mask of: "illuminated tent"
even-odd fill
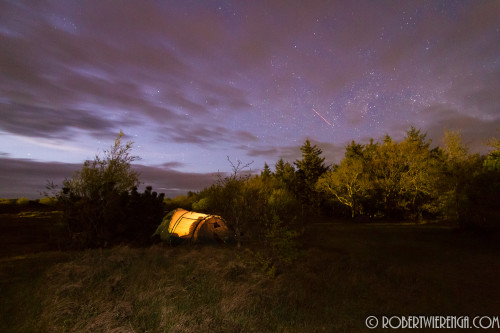
[[[231,240],[234,234],[223,219],[219,216],[187,211],[183,209],[176,209],[165,216],[162,222],[158,227],[154,235],[159,235],[161,239],[171,241],[173,237],[191,241],[192,242],[206,242],[215,241],[223,243]]]

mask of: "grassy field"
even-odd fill
[[[46,212],[34,211],[32,212],[25,212],[6,214],[0,214],[0,257],[4,257],[36,253],[44,251],[63,249],[65,231],[65,227],[62,223],[60,217],[60,212],[56,211],[52,212]]]
[[[500,315],[500,246],[497,234],[481,234],[460,231],[450,227],[437,225],[404,225],[324,223],[308,225],[301,241],[301,255],[296,264],[275,277],[270,277],[260,271],[251,253],[228,246],[181,246],[174,248],[157,245],[147,248],[120,247],[73,252],[49,251],[40,246],[27,253],[27,246],[2,250],[0,261],[0,332],[302,332],[366,332],[365,320],[368,315]],[[0,224],[12,224],[17,218],[3,216]]]

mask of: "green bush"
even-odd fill
[[[170,211],[178,208],[182,208],[189,211],[193,210],[192,206],[195,202],[197,199],[196,195],[192,192],[188,192],[188,195],[180,195],[172,199],[173,198],[165,198],[164,201],[165,207],[167,211]]]
[[[122,242],[132,242],[144,245],[152,242],[151,236],[155,229],[161,221],[164,211],[164,193],[153,192],[149,185],[143,193],[137,193],[137,187],[139,183],[138,172],[133,169],[131,163],[139,158],[130,154],[133,142],[122,144],[121,139],[125,135],[121,131],[114,144],[114,145],[92,161],[86,161],[81,170],[76,172],[73,177],[64,181],[62,190],[57,197],[59,203],[64,213],[63,217],[76,246],[80,247],[95,247],[108,246]]]
[[[207,197],[203,197],[205,198],[202,198],[198,201],[193,203],[192,205],[192,209],[197,212],[205,212],[210,209],[210,199]]]
[[[264,273],[270,277],[274,277],[282,272],[296,262],[299,257],[298,241],[297,240],[301,233],[292,229],[280,220],[278,216],[274,215],[271,221],[266,226],[264,246],[257,251],[247,250],[252,256],[255,265]]]
[[[275,262],[279,265],[284,266],[292,264],[298,257],[297,237],[301,234],[297,231],[292,229],[287,225],[281,221],[277,215],[274,215],[273,218],[267,227],[265,237],[267,245]]]
[[[158,195],[149,185],[143,193],[139,193],[135,187],[131,192],[118,192],[110,185],[107,190],[101,193],[102,197],[93,198],[65,196],[59,197],[64,213],[64,219],[72,236],[75,247],[95,247],[108,246],[122,242],[131,242],[143,245],[150,244],[152,240],[151,236],[161,222],[164,210],[163,193]]]
[[[57,198],[53,197],[44,197],[39,200],[39,203],[44,205],[51,206],[55,206],[57,203]]]
[[[497,193],[500,193],[500,172],[495,170],[489,170],[485,168],[483,171],[475,174],[471,181],[464,189],[464,195],[458,210],[460,222],[463,227],[476,229],[487,228],[500,228],[500,213],[498,208],[500,205],[500,198]]]
[[[168,244],[172,246],[180,244],[183,240],[175,234],[171,233],[169,228],[171,220],[176,211],[177,210],[172,210],[165,216],[164,217],[161,223],[157,228],[153,235],[151,236],[155,237],[159,237],[159,238],[164,241]]]
[[[29,199],[25,197],[22,197],[16,200],[16,204],[22,206],[28,205],[30,201]]]
[[[268,199],[268,210],[282,219],[290,221],[294,219],[294,217],[298,215],[298,211],[299,203],[295,196],[289,191],[281,188],[276,188],[278,189],[274,189]]]

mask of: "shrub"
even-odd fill
[[[289,265],[298,258],[298,254],[297,244],[296,240],[300,233],[287,226],[275,215],[269,224],[265,235],[266,241],[273,257],[279,264]]]
[[[9,205],[13,203],[14,202],[10,199],[0,198],[0,205]]]
[[[194,211],[201,212],[206,212],[210,207],[210,199],[206,197],[192,204],[192,208]]]
[[[57,203],[57,198],[53,197],[44,197],[39,200],[39,203],[44,205],[51,206],[55,206]]]
[[[151,242],[151,235],[161,220],[164,210],[164,195],[153,191],[149,185],[142,194],[138,193],[136,185],[139,184],[138,173],[132,169],[131,163],[139,158],[130,154],[132,142],[122,145],[121,140],[124,132],[120,133],[111,149],[104,151],[103,156],[98,156],[92,161],[86,161],[80,171],[76,172],[72,178],[64,181],[62,191],[58,194],[58,199],[64,212],[64,218],[76,246],[91,247],[105,246],[125,241],[146,244]]]
[[[28,205],[30,201],[29,199],[25,197],[22,197],[16,200],[16,204],[22,206]]]
[[[166,210],[169,211],[179,208],[182,208],[189,211],[195,209],[191,207],[196,200],[196,196],[193,192],[189,192],[187,196],[185,195],[179,195],[173,199],[169,198],[165,198],[164,201]]]
[[[271,277],[275,276],[282,272],[286,268],[293,264],[299,257],[299,252],[297,239],[301,234],[297,231],[292,229],[280,220],[278,216],[274,215],[272,219],[266,226],[264,246],[258,251],[247,250],[252,256],[256,265],[262,272]]]
[[[459,207],[459,211],[460,222],[463,227],[470,228],[500,228],[500,213],[498,208],[500,205],[500,197],[497,195],[500,191],[500,172],[495,170],[489,170],[485,169],[475,174],[471,181],[464,189],[464,198]]]
[[[121,242],[132,242],[143,245],[153,242],[151,236],[155,229],[161,222],[164,210],[163,199],[163,194],[158,195],[149,185],[143,193],[138,193],[135,187],[130,193],[126,192],[119,193],[111,188],[108,193],[104,192],[103,198],[86,198],[62,197],[61,201],[63,208],[65,221],[77,247],[95,247],[112,245]]]

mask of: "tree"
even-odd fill
[[[361,144],[356,143],[353,139],[350,144],[346,146],[345,158],[363,158],[364,156],[364,146]]]
[[[458,208],[458,214],[462,227],[485,228],[499,228],[500,214],[500,196],[497,194],[500,193],[500,139],[493,139],[488,143],[493,149],[484,159],[481,166],[481,159],[469,158],[468,162],[476,160],[476,168],[469,167],[469,181],[459,187],[465,194],[458,198],[462,198]],[[471,176],[470,170],[474,170]]]
[[[265,163],[264,168],[261,172],[261,177],[266,178],[268,178],[272,176],[272,173],[267,163]]]
[[[439,177],[439,161],[434,157],[430,148],[431,141],[426,139],[427,133],[423,133],[412,126],[406,133],[406,137],[399,145],[402,155],[405,160],[406,169],[402,174],[400,182],[400,201],[404,202],[403,206],[415,217],[420,218],[424,208],[430,211],[436,211],[437,208],[435,204],[438,196],[438,189],[437,185]]]
[[[500,139],[491,139],[488,143],[490,147],[494,148],[493,149],[486,157],[486,158],[483,165],[486,170],[491,171],[500,171]]]
[[[370,158],[368,167],[370,180],[372,184],[374,192],[374,198],[381,201],[386,216],[394,218],[399,204],[398,197],[401,191],[401,179],[406,169],[405,159],[397,142],[395,142],[387,134],[382,145],[377,145]]]
[[[320,176],[324,174],[328,169],[324,164],[325,157],[321,157],[322,150],[315,145],[311,145],[310,141],[307,139],[300,149],[302,153],[302,160],[296,160],[294,163],[297,168],[296,177],[297,177],[296,182],[297,185],[296,192],[299,199],[302,203],[302,208],[306,207],[311,208],[319,205],[319,198],[318,193],[316,190],[316,184]]]
[[[224,178],[220,173],[217,182],[204,192],[209,199],[209,210],[216,214],[220,215],[226,219],[229,224],[234,228],[235,232],[237,247],[241,247],[241,239],[244,229],[248,228],[251,216],[253,216],[253,209],[258,198],[258,191],[250,188],[247,184],[251,176],[242,172],[254,162],[244,164],[239,159],[235,165],[228,157],[228,161],[232,168],[232,173]]]
[[[151,240],[150,235],[154,232],[154,228],[160,223],[163,213],[163,194],[159,195],[148,186],[143,194],[138,193],[136,185],[139,184],[138,173],[132,169],[131,163],[139,158],[131,155],[132,141],[122,145],[123,131],[119,135],[110,150],[105,150],[102,156],[97,155],[93,161],[86,161],[81,170],[76,172],[71,179],[66,179],[63,183],[63,188],[57,197],[62,206],[64,213],[63,217],[70,233],[77,246],[92,247],[109,245],[115,242],[126,240],[138,242],[144,244]]]
[[[468,147],[463,143],[463,139],[460,131],[445,131],[443,142],[444,143],[443,150],[445,160],[443,166],[443,171],[446,178],[446,185],[447,190],[445,196],[446,214],[448,218],[455,219],[459,219],[459,210],[460,202],[464,198],[460,198],[464,192],[466,173],[466,167],[468,156]]]
[[[96,155],[94,160],[90,161],[85,161],[81,170],[76,172],[71,179],[67,179],[63,181],[63,191],[67,194],[77,197],[84,198],[94,198],[103,197],[105,191],[109,191],[111,188],[118,193],[131,190],[139,185],[139,173],[131,168],[131,163],[140,158],[131,154],[133,142],[128,141],[124,146],[121,141],[124,134],[121,130],[111,149],[104,151],[103,156]]]
[[[326,172],[319,177],[316,187],[318,191],[334,196],[341,203],[349,207],[351,211],[351,217],[354,218],[356,213],[359,209],[358,204],[361,194],[365,189],[365,181],[366,175],[364,172],[363,162],[360,158],[352,157],[345,157],[341,162],[341,163],[332,170]]]
[[[296,172],[294,166],[288,162],[284,162],[283,158],[279,158],[281,159],[275,164],[275,177],[278,181],[280,183],[280,187],[284,188],[291,192],[295,193],[296,187]]]
[[[466,209],[469,200],[467,192],[467,189],[473,180],[476,171],[480,170],[481,166],[483,162],[481,157],[477,154],[470,154],[467,146],[463,143],[463,139],[460,131],[445,131],[443,153],[445,160],[443,164],[443,174],[445,182],[444,186],[445,190],[444,203],[446,217],[451,219],[458,220],[462,226],[466,226],[470,210]]]

